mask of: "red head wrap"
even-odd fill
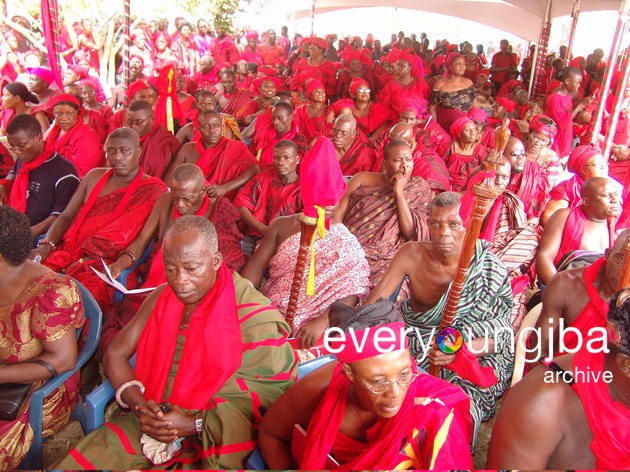
[[[49,102],[49,106],[51,109],[55,106],[59,104],[66,104],[75,107],[78,111],[81,107],[79,100],[75,97],[69,94],[60,94],[52,97]]]
[[[86,86],[98,91],[99,87],[95,80],[91,78],[87,78],[85,79],[84,79],[79,82],[79,86]]]
[[[358,88],[363,85],[369,88],[369,86],[368,82],[364,79],[359,77],[356,77],[352,79],[349,90],[351,95],[354,96]]]
[[[341,363],[352,363],[365,359],[378,356],[385,353],[404,350],[408,347],[408,343],[405,333],[405,326],[403,322],[397,322],[388,324],[372,327],[356,331],[352,330],[339,340],[340,336],[332,336],[328,338],[330,347]]]
[[[500,97],[496,99],[496,103],[497,103],[503,107],[507,112],[511,113],[515,110],[516,103],[508,98],[504,97]]]
[[[49,69],[40,67],[36,67],[32,68],[29,68],[28,71],[29,74],[34,75],[43,80],[49,85],[53,83],[55,79],[53,72]]]
[[[266,76],[275,76],[276,72],[274,68],[270,66],[266,65],[262,65],[264,66],[259,66],[257,70],[258,72],[263,74]]]
[[[257,31],[248,31],[245,36],[248,41],[251,39],[255,39],[258,40],[259,36]]]
[[[383,59],[385,59],[387,63],[392,65],[396,63],[401,55],[402,51],[399,49],[393,48],[395,49],[391,49],[387,56]]]
[[[455,139],[459,138],[460,135],[465,126],[469,123],[475,123],[472,119],[467,116],[462,116],[453,122],[450,129],[451,136]]]
[[[316,89],[320,89],[325,90],[325,86],[324,85],[320,80],[316,79],[311,79],[306,85],[306,95],[309,99],[311,95]]]
[[[529,130],[537,132],[544,135],[550,139],[553,139],[557,132],[557,127],[544,123],[541,119],[542,115],[535,115],[531,120],[529,126]]]
[[[346,65],[347,64],[351,63],[349,62],[356,59],[360,61],[363,65],[368,65],[372,64],[372,60],[365,54],[359,51],[354,50],[350,50],[352,51],[349,51],[345,58]]]
[[[446,48],[447,53],[457,53],[458,51],[458,46],[455,44],[448,44]]]
[[[126,94],[128,104],[132,102],[131,101],[134,95],[141,90],[149,88],[148,84],[143,80],[137,80],[129,85]]]
[[[309,37],[304,39],[301,44],[301,47],[304,47],[310,45],[311,43],[319,47],[324,51],[328,49],[328,43],[324,39],[317,37],[312,36],[314,37]]]
[[[470,109],[468,113],[468,117],[472,119],[472,120],[479,121],[485,124],[488,120],[488,117],[484,109],[479,107],[474,107]]]
[[[575,174],[579,173],[590,158],[598,154],[602,154],[602,150],[598,146],[591,144],[577,146],[571,153],[568,160],[567,167],[569,171],[575,173]]]
[[[404,50],[399,56],[397,60],[402,60],[406,61],[411,65],[412,71],[412,76],[420,78],[424,78],[424,72],[422,59],[414,53],[411,49]]]
[[[353,110],[354,110],[354,102],[350,99],[345,98],[347,99],[341,99],[336,102],[333,106],[333,112],[335,116],[339,115],[342,109],[345,108],[349,108]]]
[[[265,76],[259,78],[255,80],[253,84],[254,86],[254,90],[258,91],[264,81],[270,81],[274,83],[277,92],[281,86],[281,82],[277,77],[273,76]]]
[[[419,118],[423,117],[428,111],[428,103],[425,99],[421,98],[408,98],[405,99],[401,108],[401,111],[408,111],[410,110],[416,113],[416,117]]]

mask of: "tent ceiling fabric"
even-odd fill
[[[393,7],[419,10],[453,16],[483,24],[509,32],[515,35],[531,41],[537,41],[541,31],[547,7],[547,0],[397,0],[393,2],[386,0],[315,0],[315,13],[319,14],[344,9],[370,7]],[[311,16],[312,0],[303,0],[295,1],[289,0],[286,11],[289,17],[297,19]],[[582,0],[581,11],[609,10],[619,10],[621,0]],[[571,14],[574,0],[552,0],[552,18]]]

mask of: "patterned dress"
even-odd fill
[[[473,107],[476,94],[475,88],[472,84],[469,88],[453,91],[444,91],[432,90],[429,103],[437,105],[437,121],[445,130],[449,130],[452,123],[458,118],[465,115]]]
[[[12,305],[0,306],[0,364],[8,365],[17,363],[40,356],[43,351],[42,342],[54,342],[63,337],[70,328],[80,328],[84,321],[83,307],[78,289],[72,280],[51,271],[37,278],[20,294]],[[33,440],[33,432],[28,422],[30,399],[27,397],[17,418],[12,421],[0,421],[0,470],[12,469],[16,468],[28,451]],[[43,401],[43,437],[50,436],[60,430],[66,425],[77,402],[80,387],[78,371]],[[34,382],[32,392],[43,385],[44,381]]]

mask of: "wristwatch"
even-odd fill
[[[195,428],[199,439],[202,439],[203,423],[203,417],[201,413],[197,413],[195,416]]]

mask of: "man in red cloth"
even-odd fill
[[[375,160],[375,153],[368,140],[357,132],[357,123],[355,118],[349,114],[341,114],[335,119],[331,134],[331,140],[334,146],[339,163],[344,176],[352,176],[360,172],[372,170]]]
[[[293,112],[290,104],[281,101],[272,108],[271,113],[262,115],[257,118],[255,126],[255,132],[250,149],[259,162],[259,167],[262,169],[272,166],[274,156],[273,152],[275,144],[282,140],[289,140],[297,144],[299,157],[302,158],[308,149],[309,145],[304,135],[298,132],[297,127],[293,120]]]
[[[90,170],[103,164],[103,154],[101,142],[97,133],[79,118],[81,109],[79,100],[74,96],[66,94],[60,94],[52,98],[50,103],[55,121],[46,138],[45,146],[57,152],[71,162],[77,170],[79,178],[83,178]]]
[[[226,62],[233,66],[237,63],[240,58],[240,52],[230,37],[222,28],[217,28],[216,31],[217,36],[212,47],[212,56],[217,64],[222,62]]]
[[[26,214],[30,221],[32,236],[36,238],[45,233],[65,208],[79,185],[79,181],[76,170],[72,164],[54,151],[44,147],[44,142],[38,120],[31,115],[18,115],[9,124],[7,128],[8,144],[17,157],[16,162],[8,176],[0,181],[0,205],[5,198],[10,206]]]
[[[168,283],[160,286],[149,296],[129,325],[115,339],[105,353],[106,374],[117,393],[116,397],[121,406],[131,410],[131,414],[119,415],[89,436],[74,449],[62,463],[65,468],[110,469],[188,467],[199,469],[244,469],[246,461],[256,447],[258,426],[262,414],[291,384],[297,371],[294,353],[287,340],[289,328],[273,305],[237,274],[231,274],[225,265],[217,243],[217,234],[211,222],[201,216],[187,215],[177,219],[166,232],[163,245],[163,258]],[[179,438],[181,447],[162,458],[156,448],[164,449]],[[135,372],[129,365],[129,358],[137,352]],[[166,414],[158,405],[164,402],[170,407]]]
[[[219,70],[214,67],[214,62],[211,56],[207,55],[202,55],[199,61],[199,68],[188,82],[190,87],[189,92],[194,93],[200,90],[211,90],[220,80],[218,76]]]
[[[500,43],[500,51],[494,54],[491,61],[490,71],[492,75],[491,80],[495,86],[496,91],[500,90],[502,85],[510,79],[511,72],[516,70],[518,65],[516,58],[509,50],[509,44],[508,40],[504,39]]]
[[[286,59],[286,53],[283,47],[276,43],[277,35],[273,29],[269,29],[266,35],[265,42],[258,47],[263,55],[264,64],[273,66],[278,60],[283,58]]]
[[[589,349],[583,344],[577,353],[562,356],[545,365],[539,365],[524,377],[505,398],[493,430],[486,467],[490,469],[503,469],[540,470],[544,469],[625,470],[630,462],[630,340],[630,291],[626,288],[610,297],[607,317],[608,351]]]
[[[544,210],[541,220],[544,226],[550,217],[558,210],[564,208],[572,209],[578,207],[582,202],[581,191],[584,181],[593,177],[603,177],[607,176],[608,167],[601,150],[598,146],[590,144],[576,147],[570,154],[567,167],[569,171],[575,174],[570,179],[563,181],[551,189],[550,194],[550,199]]]
[[[556,273],[550,280],[543,294],[543,306],[537,324],[540,329],[540,338],[534,340],[539,349],[530,351],[530,358],[534,360],[556,354],[560,351],[559,339],[560,335],[560,320],[562,319],[565,327],[570,326],[579,330],[584,341],[588,340],[591,328],[605,328],[606,324],[607,305],[610,298],[617,289],[625,256],[625,249],[630,237],[630,230],[626,229],[619,234],[614,245],[606,254],[587,267],[572,268]],[[577,345],[577,338],[575,333],[566,330],[563,334],[563,344],[568,349],[575,349]]]
[[[582,204],[574,209],[565,208],[557,211],[548,221],[541,241],[536,263],[536,271],[542,283],[547,284],[552,276],[557,272],[556,268],[564,255],[570,251],[582,249],[603,253],[614,243],[614,228],[612,224],[613,219],[619,217],[621,210],[621,200],[619,191],[615,182],[605,177],[594,177],[583,183],[582,190]]]
[[[260,50],[258,46],[258,35],[257,31],[248,31],[245,35],[247,41],[247,45],[241,55],[241,59],[246,61],[248,63],[254,63],[258,65],[263,65],[264,59],[263,54]]]
[[[526,152],[522,142],[518,138],[510,137],[504,151],[504,157],[511,163],[511,177],[507,189],[516,195],[524,203],[527,219],[537,224],[540,216],[547,202],[550,190],[545,170],[537,163],[527,160]]]
[[[331,468],[331,458],[337,462],[336,468],[347,470],[464,469],[473,467],[469,447],[471,424],[467,396],[458,388],[425,373],[419,373],[405,341],[405,326],[399,313],[391,302],[381,301],[359,311],[336,303],[331,311],[330,347],[335,350],[338,362],[331,362],[300,380],[272,405],[263,418],[259,441],[262,454],[269,468],[310,470]],[[300,441],[294,429],[297,424],[306,430],[306,437]],[[350,341],[355,335],[365,343],[358,347]],[[379,334],[387,333],[387,342],[381,345]]]
[[[122,128],[109,136],[105,146],[107,158],[111,168],[97,168],[90,172],[82,181],[67,207],[53,223],[35,251],[48,267],[56,271],[66,270],[66,274],[85,284],[103,309],[113,302],[113,289],[105,284],[89,267],[102,268],[102,259],[107,263],[113,262],[124,248],[137,236],[158,197],[166,191],[166,187],[159,179],[143,174],[139,164],[141,152],[138,135],[132,129]]]
[[[300,193],[297,169],[300,159],[297,145],[290,140],[281,140],[274,147],[274,166],[258,173],[241,189],[234,200],[234,204],[237,208],[245,225],[245,235],[250,237],[254,243],[266,234],[268,227],[272,220],[279,216],[285,216],[298,213],[301,209]]]
[[[127,89],[126,94],[128,107],[136,101],[143,101],[149,103],[153,109],[157,102],[157,92],[143,80],[138,80],[131,83]],[[118,128],[125,126],[127,110],[127,108],[122,108],[115,112],[109,121],[109,133]]]
[[[217,112],[209,110],[199,114],[198,119],[201,140],[189,143],[182,146],[165,175],[164,180],[168,182],[176,166],[186,162],[194,163],[201,168],[209,185],[208,192],[211,197],[224,196],[232,201],[236,195],[237,191],[259,171],[256,161],[243,142],[223,137],[222,133],[221,118]]]
[[[240,242],[242,236],[237,227],[241,217],[235,207],[224,197],[211,198],[207,196],[204,177],[200,169],[193,164],[181,164],[176,168],[170,183],[172,189],[158,198],[144,226],[138,235],[109,267],[113,277],[118,277],[121,271],[133,265],[133,260],[145,252],[148,245],[153,241],[150,269],[143,283],[143,287],[156,287],[166,282],[166,277],[163,260],[162,243],[166,229],[179,217],[187,215],[203,216],[211,221],[216,229],[219,248],[228,269],[232,271],[239,271],[245,262]],[[101,355],[120,330],[130,322],[149,293],[127,294],[122,302],[116,304],[104,313],[103,326],[100,343],[99,343]]]
[[[220,73],[221,83],[216,86],[218,90],[215,94],[221,112],[231,115],[238,119],[237,113],[251,101],[253,95],[248,90],[242,89],[236,86],[236,76],[233,70],[225,69]]]
[[[135,101],[128,109],[126,115],[126,126],[134,130],[140,138],[140,143],[142,150],[140,159],[140,163],[145,173],[151,176],[162,178],[172,159],[177,153],[181,144],[172,133],[156,122],[154,112],[151,106],[148,102],[140,101]]]

